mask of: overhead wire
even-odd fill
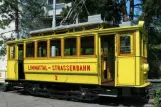
[[[73,7],[71,9],[70,7],[70,9],[66,16],[60,23],[60,26],[65,20],[66,22],[67,18],[69,18],[73,12],[72,9],[73,11]],[[73,6],[75,5],[77,6],[76,7],[80,4],[81,0],[77,5],[76,4],[77,0],[75,0],[75,3],[74,1]]]
[[[60,22],[60,25],[63,25],[61,24],[67,20],[67,19],[71,17],[71,16],[74,11],[73,12],[74,8],[76,8],[81,4],[82,4],[80,9],[84,8],[82,7],[84,6],[87,13],[89,16],[89,12],[85,4],[86,0],[80,0],[78,4],[77,1],[78,0],[74,0],[76,1],[73,3],[72,9],[71,7],[68,13],[64,19]],[[79,13],[76,13],[74,16],[73,20],[77,19],[75,18],[78,17]]]
[[[82,0],[86,10],[88,15],[89,15],[89,12],[85,4],[86,0]]]

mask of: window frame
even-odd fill
[[[81,35],[79,39],[80,44],[79,47],[79,56],[82,57],[96,57],[97,56],[96,51],[96,35],[94,34],[89,34],[85,35]],[[94,38],[94,51],[93,55],[82,55],[81,52],[81,38],[86,37],[90,37],[88,36],[93,36]]]
[[[64,58],[69,57],[73,57],[71,58],[75,57],[73,58],[78,57],[78,44],[79,40],[78,42],[78,36],[70,36],[68,37],[64,37],[63,40],[63,45],[62,43],[63,47],[63,57],[66,57]],[[71,56],[65,56],[65,52],[64,54],[65,50],[65,45],[64,47],[65,43],[65,39],[70,39],[71,38],[75,38],[76,40],[76,54]]]
[[[26,41],[24,44],[25,49],[24,47],[25,53],[24,51],[25,56],[24,54],[25,57],[23,58],[28,59],[35,59],[37,56],[37,42],[35,41]],[[34,43],[34,56],[32,57],[28,57],[26,56],[27,48],[27,43]]]
[[[8,51],[8,60],[16,60],[16,45],[15,44],[12,44],[8,45],[9,50]],[[14,53],[14,58],[11,58],[11,47],[14,47],[15,48]]]
[[[48,49],[49,45],[48,40],[38,40],[36,42],[36,49],[35,53],[37,58],[48,58],[48,51],[49,53]],[[42,57],[38,56],[39,52],[38,48],[39,50],[38,46],[39,48],[38,43],[39,42],[43,42],[46,41],[46,45],[47,43],[46,48],[46,56],[43,57],[41,56]]]
[[[49,58],[61,58],[62,56],[62,38],[53,38],[49,39],[49,42],[48,47],[49,49],[48,50]],[[51,48],[50,50],[51,44],[51,40],[60,40],[60,56],[51,56]]]
[[[135,42],[134,44],[135,40],[135,32],[122,32],[118,34],[118,44],[117,42],[118,50],[118,56],[134,56],[135,52]],[[130,50],[134,50],[133,51],[127,54],[126,53],[124,54],[120,53],[120,49],[121,45],[120,46],[121,40],[120,42],[121,38],[120,40],[121,36],[126,36],[126,35],[130,36],[130,41],[133,43],[130,43],[130,45],[132,49]]]

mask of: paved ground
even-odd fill
[[[129,98],[123,99],[125,98],[119,99],[104,99],[105,101],[100,102],[102,103],[87,103],[77,102],[61,100],[45,98],[40,97],[36,97],[24,95],[20,95],[19,93],[9,92],[0,92],[0,107],[119,107],[117,106],[122,107],[124,106],[129,107],[129,106],[136,107],[145,107],[145,103],[144,105],[139,99],[133,99]],[[146,105],[146,107],[153,107],[150,105]]]

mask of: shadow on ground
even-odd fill
[[[113,106],[117,106],[115,107],[119,106],[123,106],[130,107],[128,106],[139,107],[143,107],[148,104],[148,100],[146,100],[146,101],[142,99],[139,97],[125,97],[113,98],[103,97],[101,98],[100,99],[99,104],[102,105]]]
[[[146,101],[139,97],[120,97],[116,98],[106,97],[100,97],[100,98],[94,101],[90,102],[75,101],[75,100],[73,101],[73,100],[57,98],[53,98],[53,99],[57,99],[67,101],[80,102],[82,103],[95,104],[104,105],[108,107],[108,106],[117,107],[119,106],[132,107],[130,106],[135,107],[153,107],[149,105],[153,105],[152,103],[148,105],[150,106],[146,106],[149,102],[149,100],[146,100]],[[16,90],[18,91],[12,91],[12,93],[22,94],[28,96],[28,95],[28,94],[20,92],[20,90]],[[29,96],[33,96],[31,95],[29,95]],[[39,97],[41,96],[36,96]],[[49,97],[44,97],[47,98]]]

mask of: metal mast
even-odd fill
[[[52,28],[55,28],[56,26],[56,0],[53,0],[53,15]]]
[[[20,38],[19,35],[19,0],[17,0],[16,3],[17,6],[15,8],[15,29],[16,35],[17,37],[15,38],[19,39]]]

